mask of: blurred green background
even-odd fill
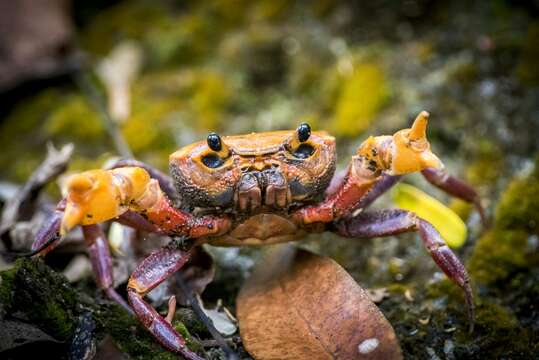
[[[107,158],[119,155],[95,101],[100,100],[106,107],[117,101],[125,106],[110,112],[136,158],[167,171],[168,155],[180,147],[205,138],[210,131],[228,134],[293,128],[305,120],[315,129],[326,129],[338,138],[339,167],[343,167],[360,143],[369,135],[390,134],[409,125],[419,110],[430,111],[429,137],[435,153],[445,162],[449,171],[476,186],[493,221],[492,230],[482,233],[477,216],[467,204],[450,199],[412,175],[410,181],[443,201],[468,222],[470,237],[458,254],[467,261],[478,298],[478,331],[473,336],[447,330],[464,319],[460,294],[447,282],[431,276],[437,269],[415,236],[367,241],[336,241],[334,236],[324,236],[321,242],[306,242],[307,247],[332,256],[366,287],[386,287],[392,295],[380,305],[396,329],[406,355],[418,358],[463,358],[487,358],[528,359],[539,355],[539,287],[538,248],[539,224],[539,168],[537,157],[539,142],[539,3],[535,1],[353,1],[323,0],[303,1],[259,0],[158,1],[136,0],[128,1],[77,1],[64,8],[66,41],[54,54],[60,70],[46,75],[25,74],[2,88],[0,128],[0,179],[11,182],[22,183],[42,159],[47,141],[60,145],[71,141],[76,145],[70,171],[101,167]],[[80,86],[82,73],[97,90],[97,95]],[[416,325],[427,309],[433,318],[429,325]],[[415,290],[416,301],[411,303],[405,295],[407,289]],[[216,287],[208,289],[219,295],[219,275]],[[447,341],[453,346],[448,356]]]

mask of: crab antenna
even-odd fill
[[[409,135],[409,139],[412,140],[417,140],[426,138],[426,128],[428,123],[429,113],[425,111],[422,111],[416,118],[410,130]]]

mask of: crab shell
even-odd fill
[[[288,210],[321,200],[333,176],[335,169],[335,138],[324,132],[314,132],[303,142],[299,140],[297,131],[276,131],[223,137],[220,151],[211,150],[207,142],[200,141],[185,147],[170,155],[170,170],[181,201],[181,207],[193,212],[228,213],[234,217],[237,225],[229,234],[211,241],[215,245],[240,245],[270,243],[287,241],[303,235],[296,224],[287,217]]]

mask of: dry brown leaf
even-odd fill
[[[242,340],[247,351],[257,360],[278,359],[402,359],[401,351],[392,327],[366,293],[351,277],[348,273],[333,260],[300,250],[295,251],[290,247],[281,247],[270,252],[263,262],[259,264],[240,292],[237,303],[237,312]]]

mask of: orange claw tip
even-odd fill
[[[81,223],[83,218],[83,212],[79,208],[79,207],[73,204],[68,202],[65,209],[63,218],[62,219],[60,227],[60,235],[62,236],[66,235],[69,231],[77,225]]]
[[[428,122],[429,117],[429,113],[427,111],[423,111],[418,114],[418,115],[414,121],[409,133],[409,139],[412,140],[425,139],[426,137],[426,130]]]

